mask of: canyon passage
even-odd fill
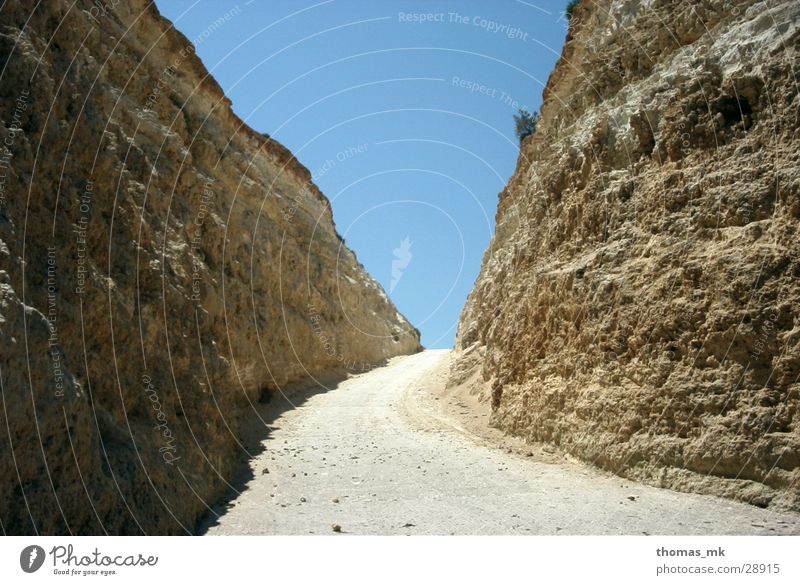
[[[334,222],[331,203],[290,149],[242,120],[188,39],[147,0],[10,2],[0,5],[2,135],[0,221],[0,519],[7,534],[799,534],[800,502],[800,94],[797,81],[800,2],[583,0],[572,4],[561,56],[544,87],[541,109],[521,132],[516,170],[498,196],[494,232],[460,317],[454,350],[423,350],[419,332],[350,250]],[[363,152],[344,150],[348,164],[358,165]]]

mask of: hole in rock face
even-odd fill
[[[718,112],[722,114],[726,126],[732,126],[743,121],[745,116],[749,116],[752,112],[752,108],[748,100],[742,97],[724,96],[718,101],[715,108]]]
[[[267,387],[263,387],[260,391],[260,396],[259,394],[258,402],[262,404],[266,404],[270,403],[272,395],[271,391]]]
[[[503,391],[503,386],[499,382],[495,381],[492,388],[491,395],[491,406],[494,411],[499,408],[502,399]]]

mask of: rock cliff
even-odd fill
[[[0,132],[0,379],[2,394],[0,425],[0,520],[5,533],[167,534],[191,532],[197,519],[228,486],[237,456],[255,445],[240,442],[242,420],[256,416],[256,407],[292,383],[365,369],[395,355],[419,350],[419,334],[399,313],[337,235],[328,201],[312,183],[309,172],[280,144],[248,127],[232,112],[230,102],[193,52],[193,46],[147,1],[50,0],[41,4],[11,0],[0,6]]]
[[[800,201],[800,98],[798,94],[800,4],[794,1],[583,0],[575,8],[561,57],[546,86],[538,130],[522,142],[516,171],[500,195],[494,237],[460,320],[451,384],[468,383],[493,403],[492,424],[531,441],[545,442],[616,473],[665,487],[722,495],[758,504],[800,509]]]

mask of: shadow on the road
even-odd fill
[[[348,379],[368,372],[349,373],[338,371],[322,376],[317,376],[317,381],[307,380],[288,385],[279,392],[272,393],[264,398],[269,402],[262,404],[256,404],[239,414],[238,437],[246,452],[240,451],[234,466],[233,476],[227,479],[230,486],[222,496],[210,505],[211,511],[207,511],[195,524],[195,535],[203,535],[211,528],[219,524],[219,519],[227,513],[234,501],[261,470],[251,470],[250,461],[265,451],[267,442],[273,431],[279,428],[274,423],[286,412],[302,406],[306,401],[315,395],[336,389],[339,384]],[[373,369],[388,364],[386,360],[382,363],[375,364]]]

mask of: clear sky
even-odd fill
[[[364,266],[383,286],[398,307],[422,333],[422,344],[429,348],[452,347],[459,313],[478,273],[482,257],[493,232],[497,195],[514,169],[518,152],[512,116],[521,106],[535,112],[540,107],[542,88],[560,53],[566,32],[565,0],[404,1],[388,0],[241,0],[237,3],[211,0],[157,0],[158,7],[196,46],[197,53],[233,102],[233,108],[250,126],[284,143],[311,171],[317,184],[331,201],[337,228]]]

